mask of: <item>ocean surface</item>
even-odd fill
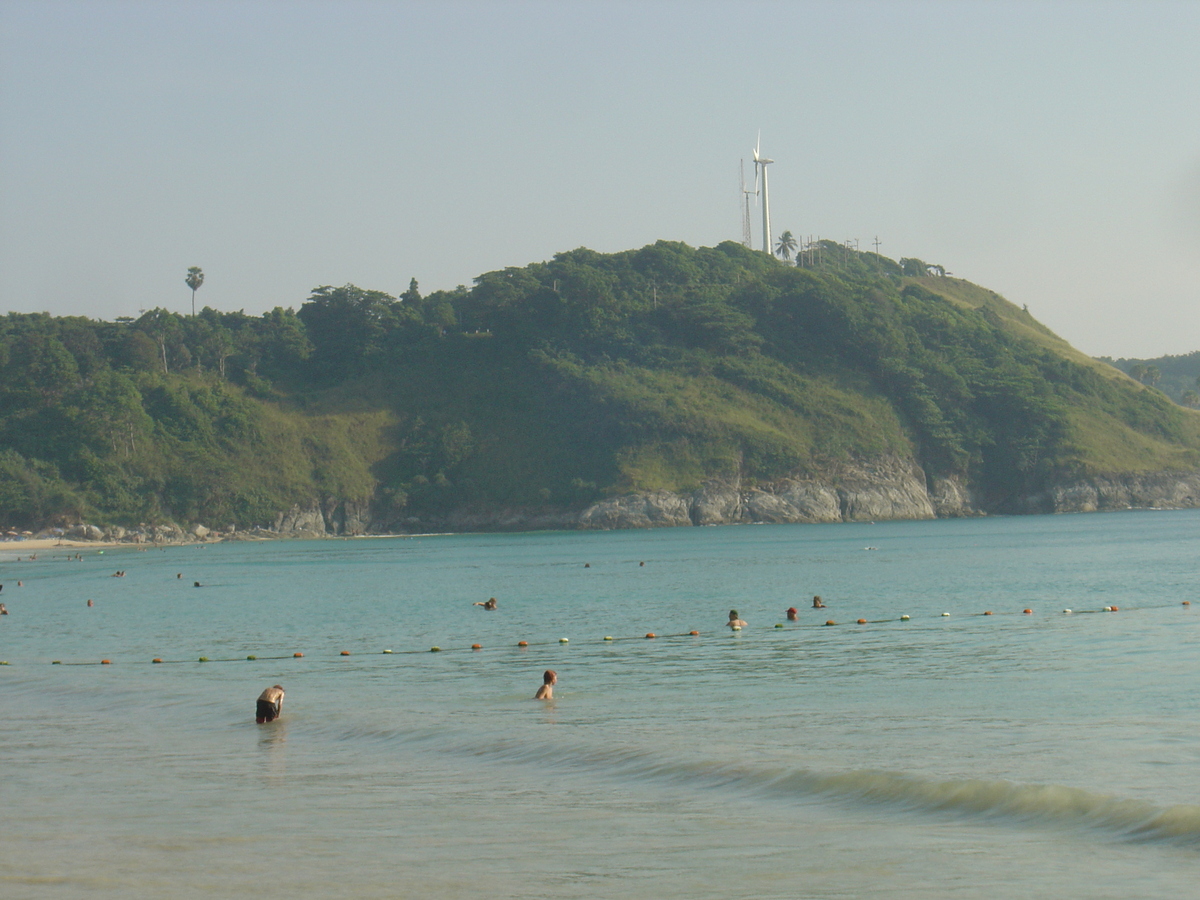
[[[1200,864],[1200,511],[1140,511],[1108,514],[817,526],[739,526],[627,532],[441,536],[77,551],[41,551],[33,562],[19,544],[0,544],[0,661],[0,894],[3,898],[588,898],[1176,898],[1197,896]],[[254,698],[277,681],[287,690],[281,720],[255,725]],[[547,667],[560,676],[552,702],[531,700]],[[750,624],[738,633],[723,627],[731,608]],[[495,612],[472,605],[496,596]]]

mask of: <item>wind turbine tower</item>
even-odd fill
[[[767,171],[767,166],[775,161],[760,155],[761,133],[753,153],[757,176],[761,169],[761,188],[763,219],[762,229],[763,233],[763,251],[772,254]]]

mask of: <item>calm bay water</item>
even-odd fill
[[[471,535],[92,551],[69,563],[60,549],[18,564],[19,545],[0,549],[1,597],[12,614],[0,620],[0,811],[0,895],[13,898],[286,896],[468,898],[834,898],[1177,897],[1194,895],[1200,864],[1200,610],[1181,601],[1200,601],[1200,511],[823,526],[752,526],[634,532]],[[282,720],[255,726],[253,698],[277,680],[288,690]],[[547,667],[561,678],[551,704],[529,700]],[[738,634],[721,627],[732,607],[751,625]],[[784,622],[788,605],[801,609],[800,623]],[[824,596],[828,610],[809,609],[813,593]],[[471,604],[497,596],[495,613]]]

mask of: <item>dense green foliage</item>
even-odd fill
[[[1114,366],[1142,383],[1158,388],[1178,403],[1193,408],[1200,406],[1200,350],[1187,354],[1165,356],[1148,360],[1101,357],[1102,361]]]
[[[831,246],[788,264],[730,242],[710,249],[662,242],[625,253],[565,252],[550,261],[481,275],[472,288],[421,296],[415,281],[400,298],[351,286],[318,288],[297,312],[278,308],[260,317],[205,309],[193,318],[159,310],[115,323],[17,313],[0,320],[0,525],[28,525],[81,517],[124,524],[169,518],[244,526],[269,523],[276,513],[311,498],[373,499],[378,523],[387,525],[457,507],[576,506],[616,491],[693,488],[709,477],[737,475],[756,482],[821,471],[842,460],[913,455],[931,476],[964,475],[996,505],[1058,477],[1089,471],[1149,470],[1200,465],[1200,417],[1075,352],[1017,308],[982,288],[928,272],[939,268]]]

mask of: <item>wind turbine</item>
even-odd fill
[[[756,171],[756,182],[758,173],[761,169],[761,188],[763,219],[763,251],[772,254],[767,173],[767,165],[774,163],[773,159],[766,158],[760,155],[761,133],[754,149],[753,154]]]

